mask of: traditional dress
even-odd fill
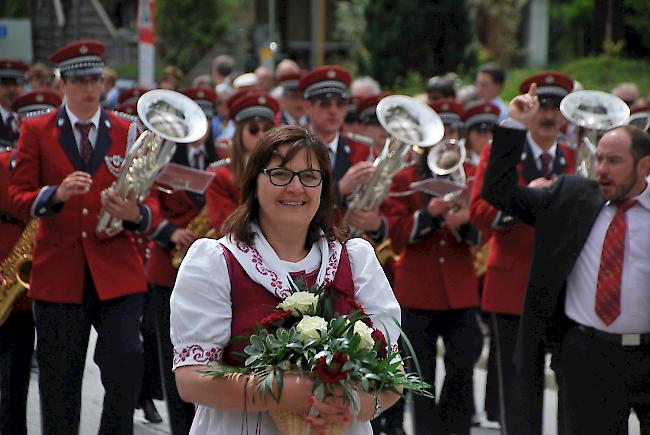
[[[265,315],[271,312],[277,304],[291,294],[289,283],[296,274],[315,275],[317,283],[344,281],[349,282],[351,296],[362,306],[378,328],[389,338],[394,349],[399,333],[392,319],[400,320],[400,308],[370,244],[362,239],[353,239],[344,244],[322,240],[314,244],[305,258],[295,263],[281,260],[274,251],[257,226],[252,226],[256,234],[253,247],[227,237],[216,240],[201,239],[193,244],[180,268],[171,301],[171,334],[174,347],[174,369],[183,366],[201,366],[222,361],[232,337],[238,335],[242,323],[252,327]],[[247,431],[255,432],[258,426],[261,434],[277,434],[277,430],[267,413],[245,413],[241,411],[226,411],[199,405],[192,429],[191,434],[235,434]],[[257,286],[262,292],[253,307],[237,308],[237,301],[243,291],[249,291],[252,286]],[[352,423],[346,433],[351,435],[372,434],[370,422]]]

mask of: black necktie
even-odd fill
[[[89,164],[92,157],[93,149],[92,145],[89,138],[89,134],[93,123],[86,123],[76,122],[75,127],[81,132],[80,149],[80,154],[81,158],[85,165]]]
[[[201,164],[201,159],[204,155],[203,151],[202,150],[198,150],[200,151],[195,152],[193,156],[193,167],[200,170],[202,169]]]

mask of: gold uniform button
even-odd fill
[[[445,240],[441,240],[439,244],[440,246],[444,246],[446,245],[446,241]]]
[[[86,215],[88,214],[88,210],[87,208],[83,208],[82,211],[82,215]]]
[[[87,233],[84,231],[83,230],[81,234],[82,238],[87,238]]]
[[[439,259],[439,263],[441,263],[441,264],[445,262],[445,258],[444,257],[440,257]]]

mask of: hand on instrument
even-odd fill
[[[452,202],[446,201],[439,198],[432,198],[429,202],[427,206],[428,211],[433,217],[437,217],[443,215],[445,215],[448,211],[452,209],[454,205]]]
[[[92,184],[92,177],[88,173],[80,171],[75,171],[66,176],[58,187],[54,195],[54,202],[66,202],[73,196],[78,195],[82,195],[88,192]]]
[[[469,222],[469,211],[468,206],[457,210],[453,207],[444,217],[445,225],[453,229],[457,229],[461,226]]]
[[[185,228],[179,228],[174,230],[170,238],[173,243],[179,247],[186,247],[192,244],[196,239],[195,234],[191,231]]]
[[[557,180],[557,176],[553,174],[551,179],[547,179],[543,177],[538,178],[533,180],[529,183],[527,187],[534,188],[542,188],[549,187],[553,186],[556,182]]]
[[[339,182],[339,190],[343,196],[348,196],[353,192],[357,186],[366,182],[374,170],[373,163],[368,161],[362,161],[351,166]]]
[[[532,83],[529,89],[528,93],[516,96],[509,104],[508,109],[508,113],[509,117],[521,123],[527,127],[538,110],[539,108],[539,101],[536,92],[536,84]]]
[[[102,191],[101,200],[102,205],[114,218],[126,221],[137,222],[140,215],[140,211],[137,199],[134,194],[130,194],[128,198],[124,199],[108,189]]]
[[[379,230],[381,226],[381,218],[378,209],[367,211],[357,209],[349,211],[348,220],[347,222],[351,227],[362,230],[366,232],[375,232]]]

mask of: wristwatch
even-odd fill
[[[380,416],[383,411],[382,405],[379,396],[379,392],[378,392],[374,395],[375,401],[375,406],[374,413],[371,419],[374,419]]]

